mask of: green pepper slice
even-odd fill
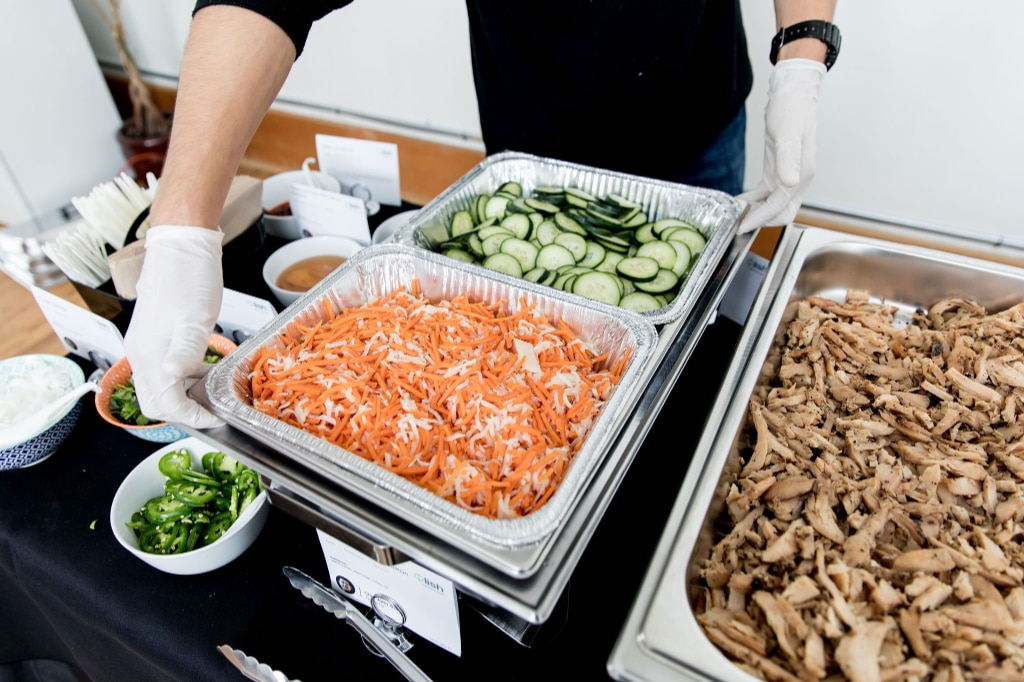
[[[181,518],[191,511],[191,506],[177,499],[171,495],[163,495],[165,496],[153,498],[144,505],[142,512],[145,518],[153,523],[160,523]]]
[[[190,469],[182,471],[181,478],[187,482],[205,485],[215,488],[219,488],[221,484],[217,479],[207,474]]]
[[[207,545],[215,541],[224,535],[230,527],[234,520],[229,513],[223,512],[213,517],[208,527],[206,528],[203,539],[203,544]]]
[[[205,484],[182,481],[175,489],[172,494],[174,498],[182,502],[191,506],[201,506],[212,500],[217,494],[217,488]]]
[[[163,475],[172,480],[180,480],[183,476],[184,472],[191,469],[191,453],[186,449],[181,448],[167,453],[160,458],[158,465],[159,470]]]

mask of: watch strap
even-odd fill
[[[771,42],[770,60],[772,64],[776,64],[779,50],[783,45],[799,39],[814,38],[823,42],[826,46],[826,54],[824,62],[826,69],[830,69],[835,62],[839,52],[841,41],[841,34],[838,27],[833,23],[821,20],[808,20],[780,29]]]

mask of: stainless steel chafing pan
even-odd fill
[[[756,679],[736,665],[708,640],[695,617],[693,588],[699,565],[712,543],[712,525],[723,505],[725,475],[737,466],[739,459],[738,437],[745,422],[749,397],[764,378],[762,369],[782,324],[788,303],[797,298],[814,295],[844,302],[848,289],[861,289],[909,314],[947,296],[971,297],[992,313],[1024,301],[1024,270],[986,261],[818,229],[793,226],[784,233],[744,329],[738,347],[706,425],[706,429],[638,595],[608,662],[609,673],[618,680],[688,680],[749,681]]]

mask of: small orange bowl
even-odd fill
[[[157,422],[146,425],[134,425],[123,422],[114,415],[110,408],[110,396],[113,390],[126,384],[131,376],[131,368],[126,357],[122,357],[108,369],[98,383],[100,388],[95,394],[94,400],[97,412],[106,422],[123,429],[134,436],[151,442],[168,443],[185,438],[188,434],[176,426],[167,422]],[[220,335],[211,335],[209,345],[225,356],[237,347],[233,341]]]

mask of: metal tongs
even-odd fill
[[[388,638],[351,603],[300,570],[290,566],[284,566],[283,571],[292,585],[305,596],[340,620],[344,620],[354,627],[360,635],[394,666],[406,679],[415,682],[431,682],[431,678],[404,654],[403,650]]]

